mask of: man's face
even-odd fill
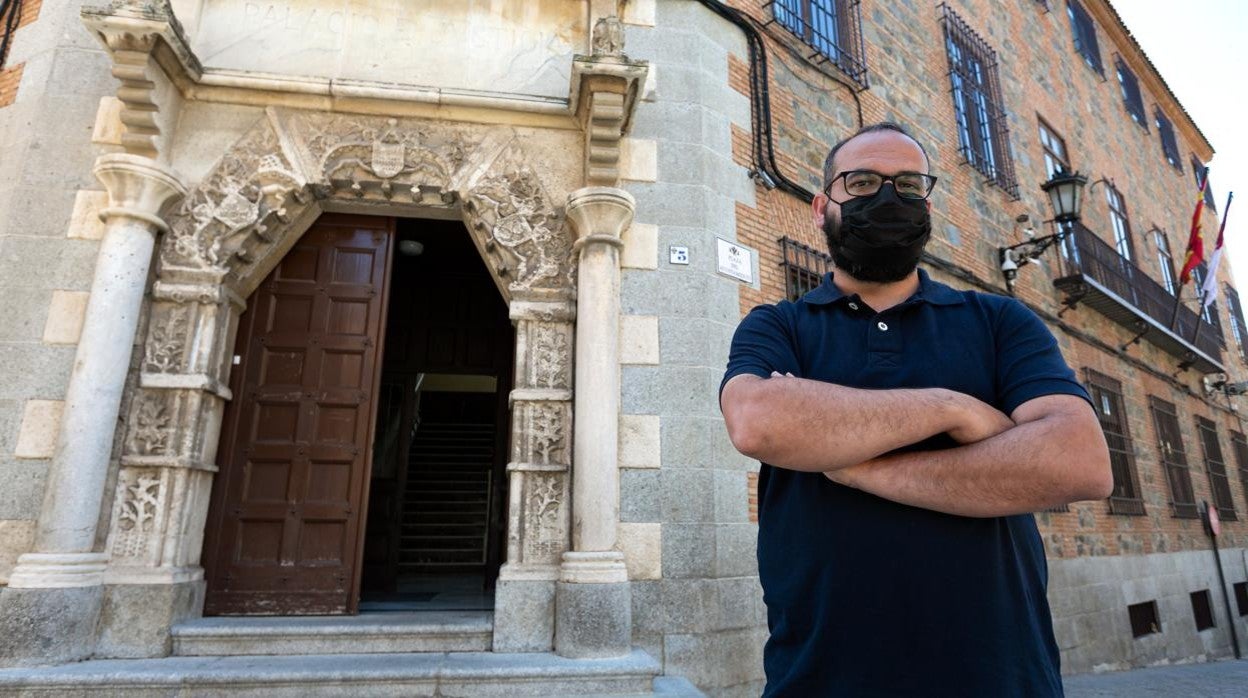
[[[833,166],[832,176],[848,170],[871,170],[884,175],[893,175],[905,172],[928,173],[927,159],[918,144],[906,135],[893,131],[875,131],[858,136],[845,143],[837,153]],[[831,199],[822,192],[816,195],[812,203],[816,227],[824,231],[836,267],[858,280],[885,283],[905,278],[913,269],[913,265],[902,264],[895,267],[861,268],[839,252],[841,206],[837,201],[844,202],[854,197],[844,189],[844,178],[835,181],[830,191]]]

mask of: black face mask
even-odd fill
[[[891,182],[886,182],[874,196],[855,197],[841,205],[841,217],[839,224],[830,216],[825,217],[823,228],[833,260],[838,268],[860,281],[883,283],[900,281],[914,271],[931,232],[930,213],[925,200],[909,200],[898,197]]]

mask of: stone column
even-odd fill
[[[585,187],[570,194],[566,214],[578,238],[574,247],[579,257],[576,334],[572,490],[572,551],[564,552],[556,598],[555,650],[566,657],[622,656],[631,650],[631,601],[623,554],[615,549],[619,516],[618,435],[620,384],[618,343],[620,282],[619,262],[620,236],[631,223],[635,206],[633,196],[615,187]]]
[[[83,659],[91,655],[102,596],[102,578],[108,554],[96,551],[97,527],[123,392],[157,234],[168,227],[158,215],[165,205],[184,196],[186,189],[175,174],[150,158],[129,154],[110,154],[99,157],[94,172],[109,191],[109,207],[100,213],[107,226],[100,247],[84,322],[67,391],[56,451],[48,472],[33,552],[21,556],[0,599],[0,665],[15,665],[36,661],[48,663]]]

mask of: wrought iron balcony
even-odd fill
[[[1062,274],[1053,284],[1066,295],[1064,302],[1070,307],[1083,303],[1137,334],[1133,341],[1143,338],[1179,359],[1183,367],[1192,367],[1203,373],[1223,372],[1221,353],[1224,342],[1221,328],[1214,313],[1214,323],[1207,322],[1196,312],[1183,305],[1175,313],[1175,297],[1159,283],[1083,225],[1076,222],[1061,246]]]

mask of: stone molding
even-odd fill
[[[648,67],[647,62],[630,60],[623,54],[624,34],[618,18],[612,16],[599,19],[595,24],[592,36],[592,56],[574,56],[571,79],[570,108],[586,135],[584,170],[586,184],[593,186],[615,186],[620,178],[620,147],[622,138],[629,129],[641,86],[645,83]]]

